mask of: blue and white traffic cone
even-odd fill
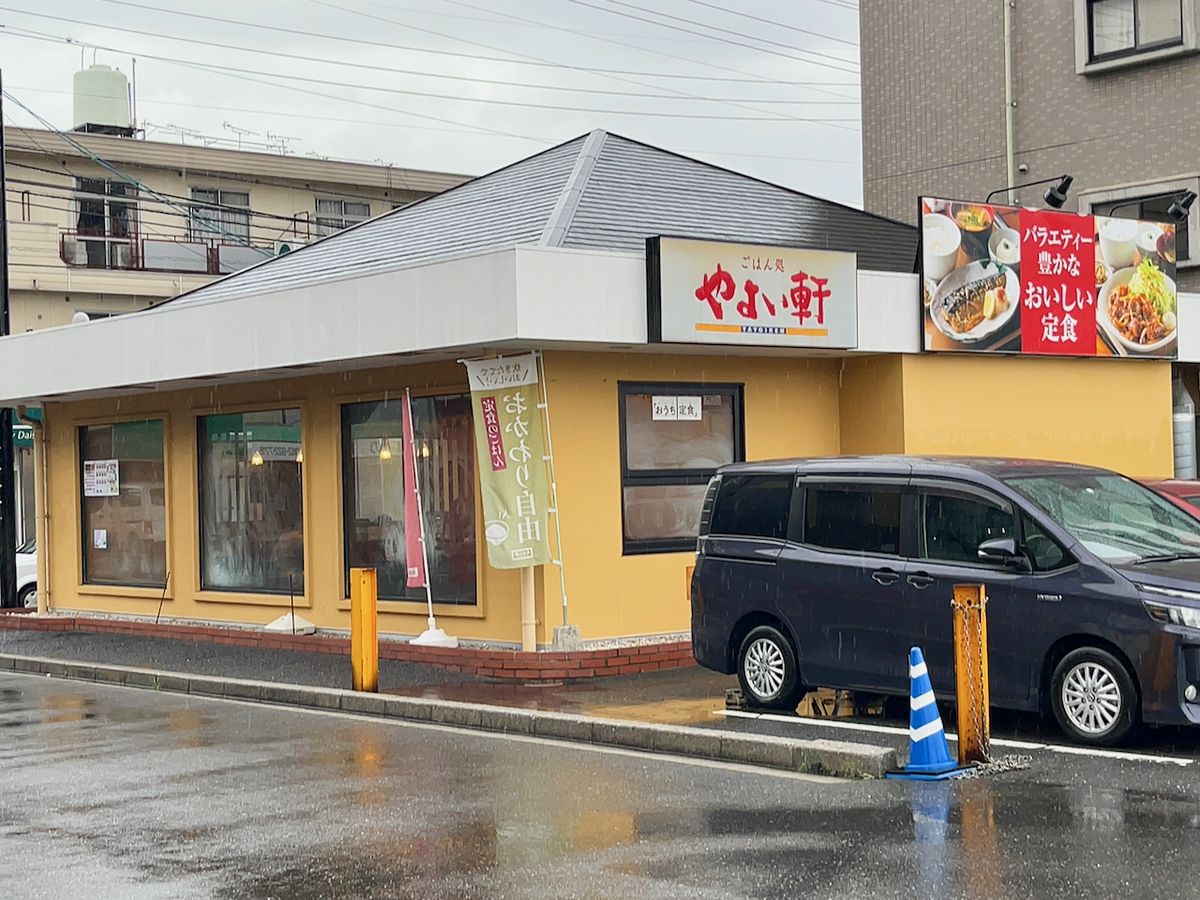
[[[887,778],[904,778],[922,780],[938,780],[972,770],[974,766],[960,767],[950,755],[947,741],[922,652],[915,646],[910,652],[910,752],[908,765],[901,771],[887,773]]]

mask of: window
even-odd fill
[[[619,383],[619,401],[622,466],[622,504],[625,554],[693,550],[708,482],[719,466],[744,459],[741,386],[670,383]]]
[[[1175,255],[1177,261],[1186,261],[1190,258],[1189,251],[1189,223],[1187,219],[1177,224],[1168,214],[1168,210],[1177,198],[1179,194],[1172,194],[1168,196],[1155,196],[1144,199],[1134,197],[1108,202],[1092,203],[1091,208],[1093,215],[1106,216],[1113,214],[1125,218],[1135,218],[1143,221],[1167,223],[1175,226]]]
[[[245,192],[192,188],[191,195],[193,201],[190,228],[192,239],[245,244],[250,243],[250,194]]]
[[[1047,535],[1042,527],[1022,511],[1020,515],[1023,537],[1023,546],[1035,572],[1052,571],[1074,562],[1067,552],[1052,538]]]
[[[405,498],[403,455],[402,404],[393,400],[342,405],[344,529],[347,591],[350,567],[374,567],[377,571],[378,594],[381,599],[426,601],[424,588],[407,588]],[[430,590],[435,603],[474,605],[476,601],[476,495],[471,403],[468,393],[412,399],[418,485],[426,533]]]
[[[710,534],[734,535],[781,539],[787,537],[793,475],[788,473],[772,475],[727,475],[722,478],[709,529]]]
[[[901,489],[898,485],[840,484],[812,485],[805,488],[803,542],[817,547],[875,555],[896,555],[900,554]]]
[[[131,240],[137,233],[137,188],[122,181],[80,178],[77,182],[75,196],[78,213],[76,226],[82,251],[68,261],[92,268],[130,268],[133,264]]]
[[[301,410],[289,409],[205,416],[198,419],[201,534],[201,581],[203,589],[273,593],[304,593],[304,544],[303,540]]]
[[[323,199],[317,198],[316,203],[316,219],[318,236],[323,237],[370,218],[370,204],[365,201]]]
[[[985,541],[1000,538],[1016,538],[1012,506],[996,498],[986,498],[981,494],[937,490],[921,493],[919,499],[921,514],[921,555],[924,559],[980,565],[977,548]]]
[[[86,426],[79,428],[81,471],[83,572],[84,583],[155,587],[164,587],[167,576],[164,446],[164,424],[161,419]]]
[[[1178,45],[1183,43],[1183,24],[1181,0],[1089,0],[1088,6],[1091,60],[1099,60],[1127,55],[1149,50]]]

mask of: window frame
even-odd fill
[[[78,579],[77,590],[82,594],[137,596],[149,596],[174,599],[174,580],[171,576],[173,546],[170,443],[171,439],[171,418],[166,412],[150,412],[135,415],[81,419],[74,422],[75,434],[76,502],[76,520],[80,528],[76,544],[79,554],[77,570]],[[162,422],[163,449],[162,456],[164,496],[164,534],[166,573],[165,583],[161,585],[140,584],[114,581],[88,581],[86,543],[89,536],[84,490],[83,463],[86,457],[84,445],[86,428],[157,421]]]
[[[718,394],[729,397],[733,403],[733,462],[745,462],[745,417],[744,384],[734,383],[617,381],[620,469],[620,490],[618,498],[621,514],[622,556],[695,551],[697,536],[684,539],[629,540],[626,536],[625,488],[632,487],[685,486],[708,485],[718,468],[682,469],[629,470],[627,458],[627,432],[626,399],[629,395],[649,394],[684,395]]]
[[[189,218],[188,222],[189,240],[250,246],[253,223],[252,198],[250,190],[229,190],[218,188],[192,186],[189,190]],[[243,223],[227,221],[223,216],[227,214],[244,213],[245,217],[244,227],[245,237],[244,242],[230,240],[230,236],[240,236],[228,226],[234,225],[239,229],[243,227]],[[246,196],[246,206],[231,205],[225,202],[225,194],[240,194]],[[208,201],[195,195],[200,194],[216,194],[216,202]],[[210,218],[205,219],[199,213],[208,211]],[[215,228],[207,222],[215,222],[220,228]],[[211,218],[214,212],[219,218]]]
[[[910,476],[867,473],[860,475],[824,475],[799,473],[794,483],[787,541],[815,552],[865,558],[911,559],[916,555],[915,534],[917,525],[913,518],[917,513],[913,499],[916,495],[910,484]],[[866,552],[815,544],[808,540],[807,529],[808,494],[810,489],[817,488],[868,490],[872,488],[885,487],[896,491],[900,498],[899,531],[896,553]]]
[[[274,402],[199,409],[191,416],[194,456],[193,483],[196,493],[193,498],[195,514],[194,544],[195,560],[193,568],[196,600],[272,606],[312,608],[310,543],[313,530],[310,479],[306,473],[311,450],[309,435],[312,417],[309,401],[285,397]],[[247,414],[278,411],[298,408],[301,414],[300,439],[301,451],[304,461],[300,470],[302,539],[303,589],[290,598],[287,590],[277,591],[261,588],[230,587],[206,586],[204,582],[204,437],[201,431],[201,421],[208,417],[227,414]]]
[[[338,481],[338,504],[341,516],[340,526],[342,534],[340,563],[344,574],[343,594],[349,601],[351,584],[351,531],[349,524],[351,518],[353,495],[347,488],[347,478],[353,471],[353,446],[350,428],[347,422],[347,408],[366,403],[384,403],[388,397],[382,395],[337,399],[339,436]],[[473,603],[457,603],[433,598],[433,605],[438,614],[475,617],[483,615],[483,567],[486,563],[486,550],[482,550],[482,494],[478,461],[476,454],[474,425],[472,421],[471,444],[473,509],[475,542],[475,597]],[[469,404],[473,404],[469,386],[437,388],[410,394],[413,400],[420,400],[464,396]],[[381,591],[378,601],[393,609],[425,609],[427,601],[423,598],[385,596]],[[398,445],[394,453],[402,457],[403,447]]]
[[[371,204],[369,200],[316,196],[314,200],[314,215],[313,219],[317,238],[328,237],[354,225],[367,221],[372,217],[371,210]],[[364,216],[346,214],[346,207],[347,203],[366,205],[367,211]],[[335,214],[323,213],[320,209],[321,203],[333,203],[339,205],[340,211]],[[340,225],[334,226],[325,223],[337,221]],[[327,227],[333,230],[326,231]]]
[[[1008,514],[1012,519],[1012,538],[1019,546],[1023,544],[1022,527],[1019,521],[1019,506],[1010,499],[973,483],[946,481],[921,480],[912,482],[911,487],[915,495],[916,513],[916,545],[914,559],[934,565],[955,566],[965,566],[995,571],[1004,567],[976,559],[964,560],[941,559],[928,555],[928,536],[926,532],[926,511],[924,503],[926,495],[938,493],[991,505]]]
[[[1198,0],[1181,0],[1181,41],[1167,44],[1162,43],[1098,57],[1092,56],[1092,0],[1074,0],[1074,12],[1076,73],[1080,75],[1096,75],[1115,70],[1142,65],[1160,60],[1194,53],[1200,49],[1197,39],[1198,27]]]

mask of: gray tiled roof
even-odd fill
[[[227,299],[377,273],[522,243],[539,243],[571,248],[642,251],[648,235],[665,235],[858,251],[860,268],[887,271],[912,272],[918,239],[914,228],[606,133],[597,131],[334,235],[311,246],[235,274],[168,302],[188,303]]]

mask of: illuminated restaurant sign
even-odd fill
[[[857,256],[853,253],[704,241],[654,236],[647,240],[648,335],[651,342],[851,349],[857,346]]]
[[[1175,280],[1175,226],[1170,224],[921,197],[921,299],[925,350],[1084,356],[1174,358],[1177,354],[1177,294]]]

